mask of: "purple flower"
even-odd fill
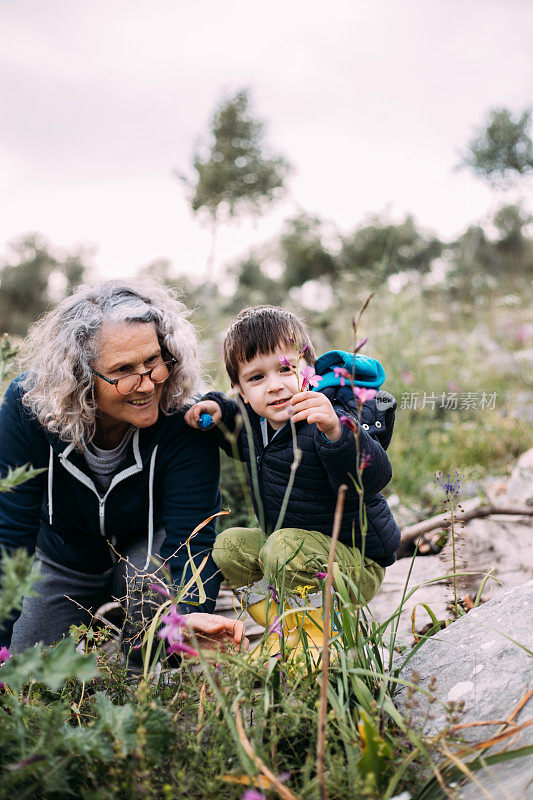
[[[309,365],[305,369],[300,371],[302,379],[302,383],[301,390],[304,392],[308,385],[315,387],[318,386],[318,383],[323,380],[322,376],[315,375],[315,370],[313,366]]]
[[[367,343],[368,339],[367,337],[364,337],[355,348],[354,351],[354,355],[356,355],[364,346]]]
[[[322,580],[326,578],[327,576],[327,572],[324,572],[320,571],[316,573],[316,577],[317,579]]]
[[[198,652],[188,645],[184,643],[180,642],[176,642],[171,644],[166,650],[167,656],[176,653],[182,653],[193,656],[198,656]]]
[[[435,474],[435,483],[443,489],[445,493],[446,500],[458,497],[461,483],[461,477],[456,470],[456,481],[452,483],[450,475],[440,471]]]
[[[169,614],[162,616],[161,621],[165,624],[158,634],[159,638],[167,640],[170,652],[177,652],[177,650],[171,650],[174,646],[183,645],[183,633],[186,623],[186,617],[180,614],[174,604],[170,609]]]
[[[276,634],[281,637],[282,635],[281,624],[277,616],[275,616],[272,623],[268,629],[266,634]]]
[[[372,399],[376,397],[377,391],[374,389],[368,389],[364,387],[354,386],[353,391],[354,395],[358,398],[360,406],[367,401]]]
[[[7,647],[3,646],[0,649],[0,664],[5,663],[3,662],[7,661],[12,658],[12,655]]]
[[[254,789],[247,789],[244,793],[241,800],[266,800],[265,795],[259,792]]]
[[[344,387],[346,380],[352,382],[352,375],[349,371],[342,367],[334,367],[334,371],[335,377],[340,378],[340,385]]]
[[[285,355],[280,358],[280,364],[289,368],[294,371],[294,369],[287,357]]]
[[[360,470],[362,471],[368,467],[372,460],[370,454],[364,453],[363,451],[360,463]]]
[[[172,599],[172,598],[167,588],[158,584],[151,584],[149,588],[165,597],[167,599]]]
[[[278,593],[274,585],[270,584],[269,583],[268,587],[272,600],[277,604],[280,602]]]
[[[345,425],[350,429],[355,432],[356,428],[354,420],[350,417],[346,416],[341,416],[339,419],[341,425]]]

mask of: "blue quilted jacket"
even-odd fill
[[[341,542],[361,548],[362,544],[359,522],[359,496],[349,475],[355,475],[357,452],[355,435],[345,424],[340,439],[334,443],[327,441],[317,427],[304,421],[296,424],[297,444],[302,453],[282,526],[316,530],[331,536],[338,487],[345,482],[348,486],[340,535]],[[328,385],[322,390],[329,398],[338,416],[350,415],[359,427],[360,451],[370,455],[370,464],[363,472],[364,499],[367,515],[367,531],[364,554],[384,566],[392,565],[400,540],[400,532],[381,490],[389,483],[392,475],[391,465],[385,451],[391,439],[396,405],[394,397],[386,391],[379,391],[375,399],[366,402],[362,407],[361,418],[357,421],[357,406],[350,386],[342,386],[333,373],[333,367],[347,362],[326,353],[330,358],[315,364],[331,377],[324,380]],[[203,398],[217,401],[221,405],[223,426],[232,432],[236,430],[236,419],[239,414],[247,414],[252,433],[252,443],[243,424],[237,437],[238,456],[247,466],[255,511],[261,527],[268,533],[275,529],[294,459],[291,427],[288,423],[266,444],[261,420],[248,404],[238,404],[217,392],[211,392]],[[379,386],[384,377],[383,369],[377,360],[364,358],[370,373],[366,372],[367,385]],[[232,447],[219,429],[216,434],[220,445],[232,456]],[[254,491],[254,472],[257,479],[258,491]]]

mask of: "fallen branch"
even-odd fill
[[[476,499],[464,502],[462,511],[457,510],[455,513],[455,521],[467,522],[475,518],[483,518],[494,515],[533,516],[533,507],[521,507],[497,506],[490,504],[482,505],[482,500]],[[404,528],[401,535],[401,542],[404,543],[412,541],[421,535],[437,529],[447,530],[450,522],[449,516],[446,512]]]

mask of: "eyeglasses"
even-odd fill
[[[135,373],[115,379],[110,379],[92,368],[91,371],[96,375],[116,388],[117,392],[121,395],[127,395],[137,390],[141,384],[143,377],[148,376],[151,381],[155,384],[160,384],[165,382],[169,377],[176,363],[175,358],[174,360],[163,362],[153,367],[149,370],[143,373]]]

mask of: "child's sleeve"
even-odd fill
[[[235,457],[235,449],[233,443],[225,436],[225,431],[232,435],[236,434],[237,424],[237,418],[241,413],[238,403],[226,397],[223,393],[214,391],[208,393],[201,398],[201,400],[211,400],[217,403],[220,407],[222,416],[221,421],[221,426],[218,426],[213,429],[213,435],[215,436],[219,446],[222,449],[231,457]]]
[[[317,428],[315,432],[315,447],[327,472],[332,487],[336,493],[341,484],[346,483],[350,489],[353,485],[350,475],[356,479],[357,447],[355,435],[348,426],[344,423],[340,439],[336,442],[329,442]],[[374,439],[361,426],[359,430],[359,446],[360,456],[369,456],[370,459],[362,474],[362,479],[364,494],[369,497],[378,493],[390,482],[392,475],[392,468],[386,453],[382,446]]]

